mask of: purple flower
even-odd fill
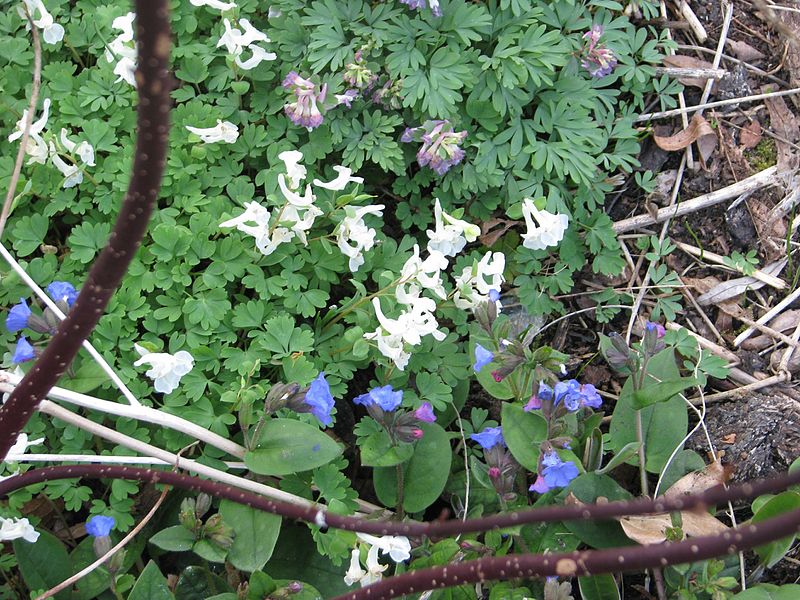
[[[601,78],[610,74],[613,70],[617,63],[617,59],[612,50],[607,48],[599,43],[600,38],[603,34],[603,27],[599,25],[595,24],[583,36],[587,43],[584,49],[584,57],[581,62],[581,66],[588,70],[592,77]]]
[[[425,6],[430,4],[430,8],[434,16],[439,17],[441,16],[441,9],[438,0],[416,0],[400,0],[401,3],[408,5],[411,9],[421,10],[427,7]]]
[[[74,286],[68,282],[60,281],[54,281],[47,286],[46,290],[53,300],[56,302],[64,301],[71,308],[77,298],[78,294]]]
[[[115,521],[114,517],[99,515],[95,515],[88,520],[86,524],[86,530],[87,534],[93,537],[107,537],[115,525]]]
[[[543,476],[541,475],[537,475],[536,481],[529,487],[529,491],[538,493],[543,494],[550,490],[550,486],[548,486]]]
[[[494,288],[489,290],[488,296],[491,301],[496,302],[500,300],[500,291]]]
[[[551,488],[567,486],[570,482],[579,475],[579,471],[575,464],[571,461],[563,462],[555,452],[549,452],[543,457],[542,462],[543,467],[542,475],[546,484]]]
[[[433,120],[425,122],[422,126],[405,130],[400,141],[421,141],[424,145],[417,151],[417,161],[420,166],[427,166],[433,170],[439,175],[443,175],[453,166],[461,162],[466,155],[459,145],[467,136],[467,131],[455,132],[448,120]]]
[[[487,450],[497,445],[502,445],[504,448],[506,445],[502,435],[502,427],[498,426],[499,427],[487,428],[476,434],[471,434],[470,438],[479,444],[483,449]]]
[[[353,400],[354,404],[359,404],[368,407],[374,405],[378,406],[383,410],[389,412],[393,411],[402,403],[403,391],[401,390],[395,391],[390,384],[382,387],[372,389],[368,393],[360,395]]]
[[[324,104],[327,92],[327,84],[323,85],[321,89],[317,90],[317,85],[313,82],[300,76],[297,72],[291,71],[283,81],[283,87],[294,94],[295,100],[284,105],[284,112],[294,124],[312,129],[322,124],[323,116],[319,106]]]
[[[602,399],[593,384],[582,384],[580,387],[580,393],[582,398],[581,402],[581,406],[585,406],[597,409],[602,405]]]
[[[6,319],[6,326],[9,331],[12,332],[20,331],[28,326],[28,322],[31,315],[31,311],[23,298],[21,298],[19,303],[10,309]]]
[[[664,327],[659,323],[647,321],[644,328],[648,331],[652,331],[655,330],[658,339],[663,338],[666,332]]]
[[[414,415],[421,421],[430,423],[435,422],[436,418],[430,403],[425,402],[414,411]]]
[[[12,359],[13,364],[19,364],[31,360],[35,358],[35,353],[34,349],[24,336],[23,336],[18,339]]]
[[[542,405],[542,401],[537,394],[533,394],[529,400],[526,404],[523,409],[525,412],[529,412],[532,410],[537,410],[541,409]]]
[[[330,391],[329,385],[324,376],[324,372],[320,372],[317,378],[311,384],[305,396],[304,403],[311,407],[311,413],[325,426],[332,424],[332,419],[330,413],[334,406],[334,400]]]
[[[339,104],[343,104],[350,109],[352,101],[358,97],[359,93],[356,89],[349,89],[343,94],[338,94],[334,96]]]
[[[476,344],[474,352],[475,356],[475,361],[473,368],[476,373],[481,371],[483,367],[489,364],[493,361],[494,357],[493,353],[485,348],[480,344]]]

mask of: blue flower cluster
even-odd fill
[[[502,426],[486,428],[479,433],[473,434],[470,435],[470,439],[478,443],[484,450],[488,450],[498,445],[506,448],[506,444],[502,434]]]
[[[391,385],[384,386],[372,389],[368,393],[360,395],[353,399],[354,403],[367,407],[375,405],[384,411],[389,412],[396,410],[402,402],[403,396],[403,390],[394,391]]]
[[[579,475],[579,470],[575,464],[571,461],[563,461],[555,451],[549,451],[542,457],[541,466],[541,472],[537,477],[536,481],[529,487],[529,491],[536,492],[542,494],[552,489],[566,487],[574,479]]]
[[[554,407],[563,404],[568,411],[574,412],[582,407],[599,408],[602,404],[602,399],[593,384],[580,384],[575,378],[564,382],[558,382],[553,389],[541,381],[537,393],[535,393],[523,409],[527,411],[540,409],[543,401],[547,402],[552,401]]]
[[[29,328],[42,333],[48,331],[49,327],[46,321],[33,314],[24,298],[20,298],[20,302],[12,307],[8,312],[5,323],[7,330],[13,333]],[[55,281],[47,286],[46,291],[56,303],[61,303],[61,309],[72,307],[79,293],[71,283],[60,281]],[[36,355],[33,347],[24,336],[19,336],[12,358],[13,364],[19,364],[34,359]]]
[[[327,426],[332,423],[331,412],[334,406],[334,400],[331,393],[329,385],[324,376],[324,372],[320,372],[317,378],[311,384],[304,398],[304,403],[310,407],[310,411],[323,425]]]

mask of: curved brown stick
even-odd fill
[[[582,576],[661,567],[698,561],[737,552],[777,540],[800,531],[800,508],[754,525],[739,527],[715,536],[696,537],[681,542],[554,554],[515,554],[502,557],[491,557],[444,566],[413,571],[385,579],[372,585],[338,596],[332,600],[385,600],[412,593],[470,583],[494,580],[504,580],[515,577],[556,576]]]
[[[465,533],[507,528],[529,523],[574,520],[606,519],[620,516],[697,509],[779,491],[800,482],[800,471],[784,476],[761,480],[725,489],[719,486],[702,493],[677,499],[639,499],[581,506],[553,506],[517,511],[476,519],[424,523],[380,521],[329,513],[326,506],[306,507],[279,502],[238,488],[175,472],[128,466],[83,464],[40,468],[0,481],[0,497],[32,484],[48,481],[83,477],[128,479],[152,483],[162,483],[227,499],[288,518],[329,526],[334,528],[380,535],[393,535],[443,537]]]
[[[137,116],[137,137],[131,181],[114,228],[105,247],[91,269],[71,310],[43,352],[0,410],[0,457],[5,457],[37,406],[55,384],[77,354],[83,342],[91,333],[120,282],[144,235],[161,183],[168,142],[171,78],[167,67],[171,45],[167,0],[135,0],[138,52],[138,68],[136,74],[139,96]]]

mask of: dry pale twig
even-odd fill
[[[729,268],[754,278],[776,289],[781,290],[785,289],[789,286],[782,279],[758,269],[755,270],[751,273],[747,273],[740,267],[725,260],[725,257],[710,251],[702,249],[692,245],[676,241],[672,241],[674,245],[681,250],[689,254]]]
[[[41,54],[41,44],[38,29],[32,22],[32,18],[25,5],[25,14],[29,24],[33,41],[34,61],[33,79],[30,100],[20,141],[20,145],[6,195],[0,215],[0,239],[2,234],[11,209],[25,154],[38,98],[41,82],[42,59]]]
[[[764,325],[768,323],[796,300],[800,295],[800,287],[789,294],[774,307],[757,320],[755,321],[760,325]],[[755,332],[755,328],[749,327],[733,340],[733,345],[737,347]]]
[[[638,116],[633,122],[642,122],[675,116],[684,113],[690,113],[710,108],[714,108],[769,98],[796,94],[800,93],[800,88],[793,88],[793,89],[767,93],[758,94],[736,98],[705,103],[685,108],[681,108],[664,111],[649,113],[645,113]]]

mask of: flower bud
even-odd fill
[[[196,499],[195,514],[198,518],[202,518],[205,514],[211,507],[212,499],[210,495],[203,493],[199,493]]]
[[[603,350],[604,357],[611,367],[615,369],[620,370],[626,367],[630,367],[630,362],[632,358],[631,351],[622,336],[613,331],[609,336],[612,344],[611,348]]]
[[[99,536],[94,538],[93,543],[93,547],[95,554],[98,558],[103,556],[109,552],[111,548],[112,544],[110,536]]]
[[[221,515],[218,513],[211,516],[206,522],[204,530],[205,537],[209,538],[213,542],[222,548],[227,549],[233,544],[234,533],[232,528],[226,525],[223,521]]]

